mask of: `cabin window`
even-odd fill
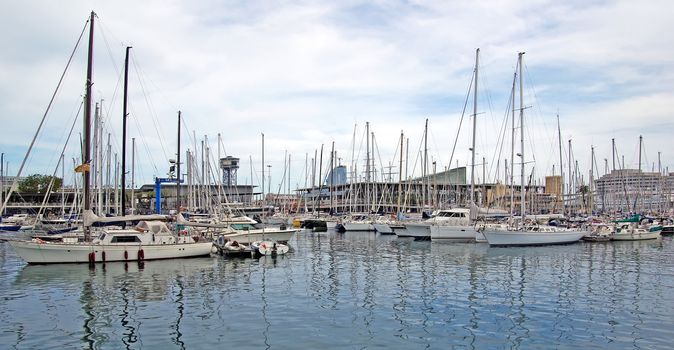
[[[114,236],[111,241],[111,243],[132,243],[141,242],[141,241],[138,236]]]
[[[104,240],[106,236],[106,235],[105,233],[101,233],[99,237],[100,242],[101,241],[105,241]]]

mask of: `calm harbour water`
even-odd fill
[[[369,233],[297,233],[289,243],[293,249],[289,255],[276,258],[245,259],[216,257],[126,264],[110,263],[90,268],[86,265],[29,266],[19,259],[7,243],[0,243],[0,348],[173,349],[239,348],[262,349],[381,349],[454,348],[487,349],[535,348],[576,349],[671,348],[671,328],[674,323],[674,244],[670,238],[654,241],[601,243],[581,243],[563,246],[516,248],[491,248],[484,244],[443,244],[414,241]]]

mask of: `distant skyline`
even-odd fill
[[[291,155],[291,188],[305,186],[305,163],[323,143],[326,170],[332,140],[342,163],[350,167],[352,151],[357,157],[358,171],[364,170],[364,130],[366,121],[375,134],[377,166],[397,168],[400,131],[409,137],[409,171],[418,176],[424,121],[429,118],[429,165],[436,160],[438,171],[447,168],[472,76],[476,49],[480,47],[476,155],[476,178],[482,178],[482,158],[486,158],[489,181],[503,175],[503,159],[510,159],[510,134],[500,143],[518,52],[524,52],[525,126],[527,173],[534,167],[537,178],[559,172],[557,113],[561,123],[564,169],[568,173],[568,139],[572,140],[573,154],[587,182],[591,146],[595,147],[599,175],[604,173],[604,158],[611,167],[611,138],[615,138],[618,151],[627,168],[638,168],[638,136],[644,135],[643,170],[657,169],[658,155],[661,151],[662,167],[674,172],[674,151],[669,142],[674,131],[674,51],[668,35],[674,31],[674,4],[667,1],[502,1],[468,2],[422,1],[294,1],[278,2],[256,1],[140,1],[9,2],[3,5],[1,28],[0,114],[5,131],[0,144],[14,176],[91,10],[97,12],[93,98],[103,103],[106,132],[110,132],[114,153],[121,153],[122,75],[125,46],[131,46],[127,159],[130,168],[130,139],[137,138],[136,179],[137,186],[167,175],[169,160],[175,158],[178,109],[184,118],[182,150],[198,148],[205,134],[215,159],[219,132],[222,136],[222,155],[240,157],[239,184],[251,183],[250,157],[253,163],[254,184],[259,185],[261,171],[271,170],[272,189],[275,193],[283,174],[285,152]],[[83,96],[86,59],[86,39],[78,49],[23,175],[52,173]],[[472,99],[467,106],[452,164],[470,167]],[[81,114],[65,153],[67,171],[79,153]],[[261,163],[261,133],[265,134],[265,168]],[[358,128],[354,151],[352,145],[355,124]]]

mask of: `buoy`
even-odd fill
[[[125,249],[124,254],[124,260],[128,260],[128,253]]]
[[[144,252],[141,248],[138,252],[138,260],[140,261],[144,260]]]
[[[103,250],[101,255],[102,257],[102,262],[105,262],[106,260],[106,252],[104,251]]]
[[[88,255],[88,259],[90,264],[94,264],[95,262],[95,254],[94,252],[90,252]]]

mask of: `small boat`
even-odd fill
[[[606,242],[611,240],[615,232],[615,226],[611,224],[605,224],[601,223],[592,227],[591,233],[587,235],[582,238],[583,241],[594,242]]]
[[[231,240],[235,240],[241,243],[249,244],[257,241],[272,240],[283,243],[288,242],[295,233],[301,231],[300,229],[295,229],[284,227],[271,227],[258,229],[251,225],[245,224],[233,224],[228,228],[224,230],[219,234]]]
[[[374,231],[375,229],[373,225],[373,220],[367,215],[355,215],[349,218],[345,218],[342,222],[343,229],[346,231]]]
[[[657,239],[661,237],[660,233],[662,230],[662,226],[643,227],[633,222],[627,222],[622,224],[616,229],[616,233],[613,235],[612,240],[621,241],[625,241],[648,240]]]
[[[589,231],[571,229],[540,225],[527,225],[518,229],[506,227],[503,225],[486,225],[483,232],[490,246],[520,246],[543,245],[567,244],[576,242],[589,233]]]
[[[250,245],[245,245],[235,240],[231,240],[223,236],[219,236],[217,240],[214,243],[214,247],[216,247],[217,251],[220,255],[235,256],[249,256],[249,257],[254,255],[254,251]]]
[[[623,219],[614,221],[616,228],[615,233],[612,238],[612,240],[623,241],[649,240],[658,239],[661,237],[660,231],[661,233],[663,226],[656,224],[649,224],[640,214],[635,214],[630,217]]]
[[[256,241],[251,244],[251,248],[260,255],[271,256],[284,255],[289,251],[289,247],[286,245],[281,243],[270,241]]]

